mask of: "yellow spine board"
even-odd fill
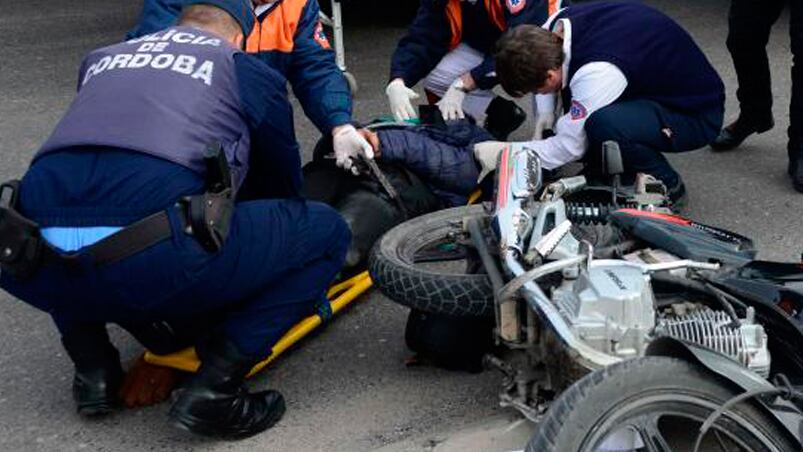
[[[334,316],[373,286],[367,270],[348,280],[331,287],[327,293]],[[249,377],[264,369],[267,365],[296,343],[320,326],[324,322],[319,315],[313,315],[304,319],[288,331],[272,348],[273,353],[266,359],[255,365],[249,374]],[[169,355],[158,355],[145,351],[145,361],[151,364],[168,367],[187,372],[197,372],[200,363],[194,348],[188,348]]]

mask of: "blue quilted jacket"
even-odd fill
[[[476,187],[479,169],[473,157],[473,147],[476,143],[495,139],[488,132],[467,120],[449,122],[445,129],[431,126],[393,127],[378,130],[381,152],[380,161],[400,164],[419,177],[449,206],[465,205],[469,195]]]

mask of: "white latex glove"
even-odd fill
[[[511,144],[507,142],[491,141],[486,141],[475,144],[473,149],[474,157],[480,165],[481,171],[477,181],[479,183],[488,174],[496,169],[498,162],[499,154]]]
[[[391,111],[394,117],[398,121],[402,121],[417,118],[418,116],[415,109],[410,101],[419,98],[419,95],[413,90],[405,86],[404,82],[400,77],[392,81],[387,85],[386,92],[389,102]]]
[[[538,113],[535,119],[535,128],[532,140],[539,140],[543,139],[543,132],[546,130],[554,130],[555,120],[555,114],[552,112],[538,112]]]
[[[361,153],[367,158],[374,159],[374,152],[372,147],[368,141],[351,125],[344,125],[335,128],[333,131],[333,144],[336,161],[337,166],[351,172],[356,175],[358,173],[357,168],[353,166],[352,159],[357,159]]]
[[[450,120],[463,119],[465,116],[462,106],[466,95],[466,88],[462,76],[453,82],[441,100],[437,104],[444,120]]]

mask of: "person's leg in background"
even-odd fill
[[[431,103],[437,102],[446,92],[450,86],[456,79],[482,63],[485,55],[465,44],[461,44],[446,55],[424,81],[424,88]],[[481,123],[485,118],[485,112],[494,97],[493,91],[484,90],[476,90],[465,97],[463,105],[464,111]]]
[[[175,24],[183,6],[184,0],[143,0],[143,8],[136,26],[126,34],[126,39],[134,39],[163,29]]]
[[[788,131],[789,142],[788,146],[789,166],[788,170],[792,180],[794,188],[799,192],[803,192],[803,6],[797,1],[791,1],[790,6],[790,32],[791,48],[793,56],[792,77],[792,93],[789,112],[790,123]]]
[[[593,113],[586,122],[585,129],[589,140],[589,144],[585,159],[587,167],[593,172],[601,170],[602,152],[602,144],[609,140],[617,142],[620,146],[625,173],[623,179],[623,183],[631,183],[636,174],[640,172],[652,175],[664,182],[669,192],[670,199],[675,203],[682,202],[685,195],[685,186],[681,177],[664,157],[663,152],[683,152],[693,150],[707,145],[714,139],[722,123],[722,111],[720,107],[708,112],[688,114],[671,110],[651,101],[643,100],[614,103]]]
[[[787,2],[783,0],[732,0],[729,15],[729,31],[727,39],[727,47],[731,54],[737,76],[738,88],[736,92],[740,107],[739,117],[725,128],[711,145],[714,150],[730,150],[740,145],[750,134],[765,132],[774,126],[771,108],[773,101],[769,63],[766,48],[772,26],[777,20]]]
[[[463,109],[466,114],[471,116],[480,124],[485,124],[485,128],[491,132],[498,140],[503,140],[526,119],[526,115],[514,102],[495,95],[492,90],[475,90],[467,95],[463,103]],[[465,44],[461,43],[458,47],[448,53],[426,78],[424,82],[424,88],[430,103],[434,104],[444,95],[450,86],[457,78],[470,71],[484,61],[485,55]]]

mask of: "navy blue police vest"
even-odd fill
[[[156,156],[181,165],[204,175],[203,151],[212,143],[221,143],[230,164],[235,188],[239,187],[247,172],[250,140],[250,133],[241,108],[233,55],[240,52],[215,34],[189,27],[177,26],[143,37],[93,51],[83,61],[79,77],[79,92],[67,112],[36,157],[67,148],[94,146],[117,147]]]
[[[560,13],[558,18],[568,18],[571,25],[571,53],[568,72],[568,81],[572,78],[579,68],[588,63],[602,61],[614,64],[623,72],[629,84],[619,100],[638,99],[653,100],[669,108],[684,111],[695,111],[724,107],[724,86],[718,74],[688,33],[670,18],[654,9],[638,3],[595,2],[587,4],[569,7]]]

